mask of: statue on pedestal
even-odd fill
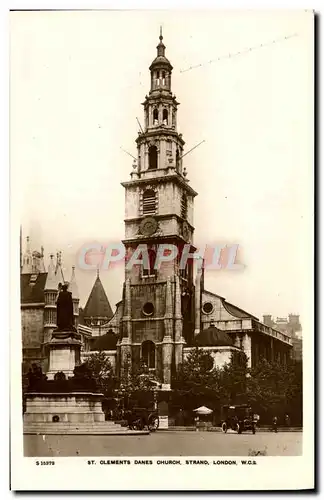
[[[71,335],[71,332],[77,332],[77,331],[74,325],[74,317],[73,306],[72,293],[68,291],[68,286],[65,282],[62,286],[60,282],[56,301],[57,311],[57,328],[54,330],[53,335],[56,338],[61,338],[76,335]]]

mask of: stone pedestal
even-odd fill
[[[73,393],[30,393],[26,395],[26,411],[24,415],[24,423],[59,423],[63,422],[76,423],[86,423],[105,422],[105,417],[101,402],[103,395],[99,393],[81,392]]]
[[[48,350],[49,365],[47,375],[48,380],[53,380],[56,373],[59,372],[63,372],[67,378],[73,376],[73,371],[76,365],[80,364],[81,336],[75,331],[69,331],[63,332],[54,330],[53,332],[51,341],[45,345]]]

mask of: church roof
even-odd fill
[[[231,337],[224,331],[219,329],[214,326],[210,326],[210,327],[202,331],[196,336],[195,341],[196,345],[201,347],[206,346],[234,346],[233,341]]]
[[[173,69],[171,64],[170,62],[165,56],[161,55],[155,58],[151,64],[150,68],[148,69],[152,70],[155,67],[160,66],[162,67],[166,66],[171,69]]]
[[[20,274],[21,296],[21,304],[40,303],[44,303],[44,290],[47,274],[48,273],[41,273],[37,274]]]
[[[55,272],[55,266],[53,260],[53,255],[51,255],[50,258],[50,263],[48,269],[47,277],[45,285],[45,289],[48,290],[56,290],[58,289],[58,285],[60,281],[59,277]]]
[[[98,274],[86,304],[83,314],[84,318],[106,318],[110,319],[113,315],[111,307],[104,289]]]
[[[111,331],[110,331],[105,334],[96,338],[92,345],[91,350],[92,351],[112,350],[116,350],[117,339],[117,335],[115,334]]]
[[[252,314],[230,303],[223,297],[215,293],[205,289],[203,290],[206,294],[219,298],[222,302],[222,304],[227,311],[232,315],[239,318],[252,318],[258,320],[258,318]]]
[[[230,303],[225,300],[224,299],[223,304],[224,306],[227,311],[234,316],[238,317],[239,318],[249,318],[258,319],[253,315]]]

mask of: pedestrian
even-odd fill
[[[272,429],[276,434],[277,432],[278,420],[276,415],[275,417],[274,415],[272,423]]]
[[[198,431],[199,420],[199,416],[197,415],[195,418],[196,431]]]
[[[290,418],[288,414],[286,414],[285,417],[285,425],[286,427],[290,427]]]

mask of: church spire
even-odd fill
[[[52,253],[50,256],[50,264],[49,264],[47,276],[44,290],[47,291],[55,291],[58,289],[58,285],[59,281],[57,278],[55,271],[55,267],[53,258],[55,257]]]
[[[26,241],[26,249],[23,255],[23,259],[22,271],[21,269],[22,274],[31,274],[32,272],[32,256],[30,248],[29,236],[27,236]]]
[[[166,48],[164,44],[163,43],[162,26],[160,26],[160,34],[159,39],[160,41],[157,47],[157,56],[165,56],[165,48]]]
[[[151,176],[162,175],[170,175],[171,172],[182,175],[182,161],[184,142],[182,136],[177,130],[177,109],[179,104],[172,93],[171,86],[172,72],[173,68],[170,62],[165,55],[165,46],[163,42],[162,25],[160,29],[159,43],[157,46],[157,56],[153,61],[149,68],[151,76],[151,85],[149,94],[145,96],[145,101],[142,103],[144,107],[144,126],[136,139],[138,154],[138,159],[130,178],[135,181],[144,177],[147,181]],[[154,194],[147,192],[148,198],[152,203],[148,202],[149,205],[154,208]],[[143,216],[148,213],[143,200]]]
[[[151,88],[150,93],[157,91],[164,90],[171,94],[171,73],[173,68],[170,62],[165,55],[165,50],[166,48],[163,42],[162,27],[161,25],[160,30],[159,43],[156,48],[157,48],[157,56],[153,61],[149,69],[151,73]]]
[[[56,259],[55,275],[56,275],[58,280],[60,281],[63,285],[65,281],[63,273],[62,264],[62,252],[60,251],[61,252],[57,252],[56,256],[57,260]]]
[[[72,273],[69,285],[69,290],[72,294],[72,298],[75,299],[79,299],[79,292],[76,280],[75,273],[75,266],[73,266],[72,269]]]
[[[109,320],[113,315],[111,307],[105,291],[99,276],[99,269],[97,269],[97,274],[95,282],[91,291],[84,309],[84,318],[86,323],[90,321],[96,324],[100,321],[105,322]]]

